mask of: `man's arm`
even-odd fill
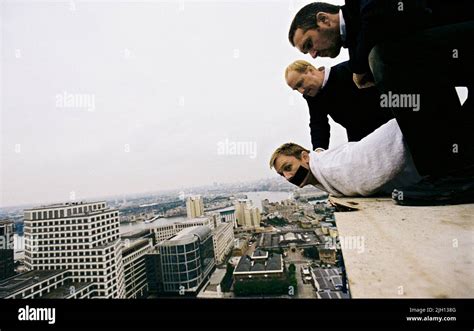
[[[368,61],[368,56],[372,48],[377,44],[393,37],[397,37],[415,30],[424,25],[428,16],[423,0],[398,1],[392,0],[361,0],[359,4],[360,22],[359,32],[357,36],[355,48],[350,53],[350,65],[354,75],[353,79],[356,85],[361,88],[373,86]]]
[[[310,132],[313,150],[320,148],[327,149],[329,145],[330,133],[330,128],[328,118],[326,113],[314,110],[310,105]]]

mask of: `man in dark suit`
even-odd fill
[[[345,128],[347,132],[348,141],[358,141],[366,136],[393,117],[389,109],[381,109],[380,104],[380,94],[376,88],[359,89],[353,84],[352,74],[347,61],[332,67],[318,69],[308,62],[299,59],[288,66],[285,73],[286,82],[291,88],[300,92],[308,103],[310,115],[310,131],[313,150],[320,148],[327,149],[329,145],[330,131],[328,116]]]
[[[318,56],[334,58],[339,54],[341,47],[347,48],[350,56],[349,64],[354,75],[354,80],[357,85],[363,86],[364,81],[370,81],[369,54],[373,48],[380,43],[395,39],[401,40],[417,31],[435,27],[470,21],[474,20],[474,1],[470,0],[412,0],[408,1],[394,0],[348,0],[344,6],[338,6],[320,2],[311,3],[303,7],[296,15],[291,24],[288,37],[291,44],[305,54],[309,53],[314,59]],[[403,47],[400,53],[413,55],[410,49]],[[461,60],[465,64],[467,59]]]
[[[471,176],[474,163],[474,149],[471,144],[474,139],[474,121],[472,96],[474,92],[474,51],[470,44],[474,34],[474,0],[443,1],[439,0],[350,0],[342,7],[321,3],[313,3],[304,7],[296,14],[289,31],[290,43],[305,54],[310,53],[312,57],[336,57],[342,47],[348,48],[350,58],[349,62],[355,84],[360,88],[376,85],[382,95],[410,100],[415,98],[420,101],[420,107],[388,103],[398,122],[420,175],[430,176],[428,185],[421,183],[422,190],[438,193],[457,191],[459,185],[448,180],[439,185],[436,178],[466,173]],[[455,91],[456,86],[465,86],[470,90],[468,99],[462,107]],[[466,190],[461,180],[461,190]]]

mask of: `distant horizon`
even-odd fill
[[[114,198],[123,198],[134,195],[138,196],[143,195],[164,195],[168,192],[178,192],[186,190],[190,191],[195,190],[208,188],[212,188],[214,184],[210,184],[206,185],[202,185],[190,187],[174,189],[166,189],[157,191],[135,192],[106,195],[104,196],[87,197],[79,199],[71,200],[60,200],[41,202],[31,202],[19,204],[18,205],[0,206],[0,210],[6,209],[19,208],[25,206],[37,205],[38,206],[49,205],[59,203],[73,202],[88,201],[111,200]],[[264,181],[279,180],[279,177],[268,177],[254,180],[233,182],[217,183],[219,185],[230,185],[247,184],[251,184],[255,182]]]

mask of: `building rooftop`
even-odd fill
[[[14,223],[12,220],[5,219],[1,219],[3,220],[0,220],[0,225],[10,225]]]
[[[137,239],[135,238],[133,239],[125,239],[123,242],[122,240],[123,246],[122,254],[124,257],[144,247],[149,246],[150,241],[146,238],[141,238]]]
[[[183,220],[176,221],[174,222],[175,224],[186,223],[195,222],[204,221],[208,221],[211,219],[207,216],[199,216],[199,217],[183,219]]]
[[[82,201],[78,202],[73,202],[59,203],[47,205],[43,205],[38,207],[26,209],[23,210],[26,211],[34,211],[44,209],[62,208],[69,207],[82,206],[86,205],[95,204],[106,203],[106,201],[96,201],[86,202]]]
[[[223,213],[228,213],[235,212],[235,208],[236,207],[232,206],[230,207],[229,207],[217,210],[218,212]]]
[[[282,270],[282,258],[281,254],[272,253],[265,261],[259,260],[253,262],[251,258],[247,255],[242,257],[241,258],[234,272],[242,272],[246,273],[266,271],[278,271]]]
[[[199,237],[200,240],[203,240],[207,238],[211,233],[211,229],[207,226],[191,226],[193,227],[189,227],[185,228],[179,232],[173,237],[161,243],[171,243],[175,244],[175,242],[180,241],[184,241],[194,239],[194,235],[195,236]]]
[[[80,291],[86,287],[93,285],[95,283],[89,282],[71,282],[71,283],[59,287],[40,297],[43,299],[65,299],[69,298],[72,294],[71,293],[71,288],[76,292]]]
[[[397,206],[388,198],[331,198],[333,205],[351,207],[358,210],[335,213],[336,222],[342,244],[342,251],[352,298],[451,298],[474,297],[474,268],[473,259],[474,235],[474,204],[445,206],[421,207]],[[347,245],[347,241],[354,243],[354,238],[364,243],[363,248]]]
[[[4,298],[10,295],[15,292],[17,292],[32,285],[43,281],[47,279],[68,271],[64,270],[33,270],[13,276],[2,281],[0,281],[0,298]]]
[[[268,252],[266,251],[260,250],[262,249],[257,248],[252,254],[252,258],[264,258],[268,257]]]

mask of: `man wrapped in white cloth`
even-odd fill
[[[410,185],[418,182],[421,178],[415,167],[410,153],[405,144],[402,133],[395,119],[386,123],[358,142],[349,142],[332,149],[315,152],[306,149],[294,143],[288,143],[281,146],[273,153],[270,162],[270,168],[273,168],[290,182],[299,187],[313,185],[335,196],[370,196],[376,194],[390,194],[397,187]]]

